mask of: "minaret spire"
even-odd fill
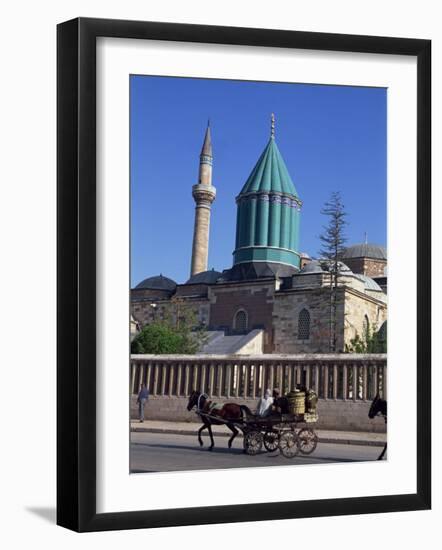
[[[210,123],[209,119],[200,156],[199,173],[198,183],[192,187],[192,194],[196,204],[191,266],[191,276],[197,273],[207,270],[211,206],[216,196],[216,189],[212,184],[212,174],[213,156]]]
[[[275,116],[273,112],[271,115],[271,139],[274,139],[275,137]]]
[[[212,148],[211,136],[210,125],[210,119],[208,119],[208,121],[204,140],[203,145],[201,152],[201,156],[208,156],[212,158],[213,157]]]

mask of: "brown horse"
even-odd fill
[[[370,419],[372,419],[379,415],[383,417],[387,424],[387,401],[381,398],[377,393],[372,402],[368,415]],[[377,460],[382,460],[386,452],[387,448],[387,443],[385,443],[383,450],[379,456]]]
[[[196,411],[200,416],[203,422],[203,426],[198,430],[198,439],[200,446],[204,446],[201,438],[201,434],[203,430],[207,429],[211,440],[211,444],[208,450],[212,450],[214,446],[214,440],[211,425],[220,425],[224,424],[233,432],[228,442],[228,447],[231,448],[233,441],[239,432],[233,423],[246,419],[248,415],[253,414],[247,406],[234,403],[226,403],[219,407],[213,407],[213,403],[209,400],[207,395],[194,390],[191,394],[188,401],[187,410],[189,411],[196,407]]]

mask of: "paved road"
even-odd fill
[[[234,442],[232,449],[227,449],[227,439],[222,437],[215,438],[215,446],[212,452],[207,451],[208,438],[204,439],[205,447],[199,446],[196,436],[168,434],[146,433],[131,433],[131,468],[133,472],[150,472],[165,471],[218,469],[246,467],[275,466],[301,464],[315,464],[333,462],[346,462],[372,460],[376,460],[383,448],[368,446],[319,443],[313,454],[307,456],[299,455],[291,459],[281,456],[279,452],[273,453],[263,452],[255,456],[248,456],[243,453],[242,438],[238,436]]]

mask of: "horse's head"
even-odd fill
[[[190,411],[191,411],[193,407],[195,407],[198,403],[198,399],[200,395],[200,392],[193,390],[190,395],[189,398],[187,406],[187,410]]]

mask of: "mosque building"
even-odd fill
[[[141,327],[170,314],[177,315],[182,306],[192,309],[199,324],[208,330],[208,340],[200,353],[328,353],[330,349],[330,274],[325,263],[299,251],[299,237],[302,203],[275,140],[275,122],[272,114],[270,139],[237,197],[236,235],[232,266],[222,271],[208,270],[208,259],[211,207],[216,197],[216,190],[212,182],[213,154],[210,125],[206,131],[200,158],[198,183],[192,187],[195,211],[190,277],[185,283],[179,284],[162,274],[146,278],[131,290],[131,327]],[[347,247],[339,265],[336,317],[336,352],[342,352],[356,334],[362,335],[369,327],[385,331],[387,315],[387,257],[385,248],[365,242]]]

